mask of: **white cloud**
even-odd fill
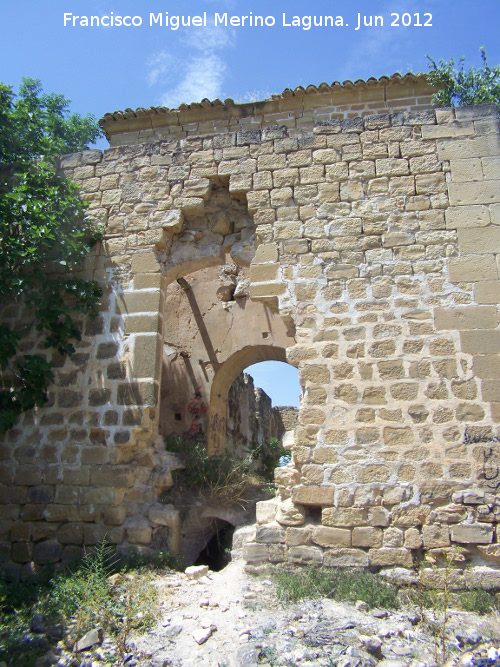
[[[213,53],[202,56],[198,56],[189,60],[182,68],[181,78],[175,86],[162,95],[161,100],[162,105],[173,108],[184,102],[189,103],[207,98],[212,100],[220,95],[226,66],[223,60],[217,55]]]
[[[184,40],[184,44],[197,50],[203,51],[207,49],[211,50],[215,50],[227,48],[234,46],[235,40],[235,33],[234,29],[228,28],[222,26],[216,27],[212,25],[203,28],[197,28],[187,34]]]
[[[225,51],[235,46],[236,39],[234,30],[212,25],[205,28],[190,28],[171,36],[175,39],[172,50],[163,50],[150,58],[147,64],[147,78],[149,85],[159,89],[159,99],[161,104],[173,109],[182,103],[198,102],[205,98],[212,100],[222,96],[223,85],[228,68],[223,56]]]
[[[149,59],[147,66],[147,79],[150,86],[155,85],[167,77],[168,73],[172,70],[175,60],[167,51],[162,51]]]
[[[262,101],[267,99],[271,97],[272,93],[268,91],[260,90],[251,90],[239,96],[235,101],[237,103],[248,103],[258,101]]]

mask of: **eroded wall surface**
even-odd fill
[[[278,499],[258,506],[258,530],[244,554],[250,564],[287,561],[331,565],[411,566],[416,553],[456,546],[477,565],[500,562],[498,519],[500,387],[498,378],[499,358],[500,150],[498,112],[494,106],[434,110],[429,107],[430,90],[420,77],[348,87],[296,91],[250,107],[207,103],[175,111],[141,110],[105,117],[114,148],[64,157],[62,167],[79,185],[95,219],[106,225],[106,242],[88,261],[83,274],[100,280],[107,290],[100,318],[85,323],[85,337],[74,356],[59,369],[49,406],[24,418],[2,441],[0,483],[2,557],[8,577],[24,577],[45,563],[68,559],[106,534],[121,548],[150,548],[156,541],[175,547],[179,518],[176,508],[157,502],[178,462],[163,447],[160,392],[167,331],[174,329],[164,297],[202,270],[231,262],[250,274],[245,309],[261,309],[249,343],[244,344],[245,323],[231,327],[236,337],[222,352],[217,343],[211,351],[200,333],[186,335],[187,358],[204,384],[209,447],[214,451],[225,445],[227,395],[232,382],[247,365],[271,358],[297,365],[304,394],[292,440],[292,463],[277,473]],[[488,568],[468,572],[468,584],[498,580]],[[229,312],[221,305],[213,330],[227,332]],[[176,344],[183,348],[181,326]],[[14,322],[15,311],[4,316]]]

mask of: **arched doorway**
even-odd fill
[[[223,449],[226,445],[227,417],[227,403],[229,390],[237,376],[249,366],[264,361],[272,360],[286,362],[286,349],[282,347],[265,345],[247,346],[231,355],[219,368],[213,380],[210,398],[209,429],[208,448],[209,453],[214,453]]]

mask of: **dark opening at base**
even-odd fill
[[[231,551],[234,528],[230,523],[218,519],[215,533],[209,540],[205,547],[200,553],[194,565],[208,565],[212,571],[220,571],[231,561]]]

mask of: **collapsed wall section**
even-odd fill
[[[259,307],[269,325],[256,329],[252,345],[245,348],[245,328],[223,348],[212,346],[212,361],[200,331],[199,357],[207,373],[205,399],[218,445],[224,445],[227,390],[246,365],[269,357],[298,366],[303,396],[293,439],[291,465],[277,471],[278,500],[259,506],[257,538],[244,551],[250,565],[282,561],[381,567],[411,566],[416,553],[458,547],[473,563],[500,562],[497,505],[500,335],[498,326],[500,197],[498,110],[492,106],[434,111],[425,107],[430,92],[421,81],[356,87],[347,108],[336,107],[332,90],[295,93],[262,104],[258,121],[243,105],[190,108],[175,112],[113,115],[107,122],[115,148],[63,157],[61,166],[79,185],[92,217],[105,226],[105,242],[87,261],[81,276],[98,279],[106,290],[99,319],[82,323],[85,336],[73,357],[60,366],[48,405],[23,419],[0,442],[1,556],[7,576],[25,578],[45,564],[68,560],[106,535],[122,549],[177,548],[180,518],[176,508],[158,502],[178,461],[167,453],[159,429],[165,322],[172,314],[164,305],[168,286],[231,260],[250,272],[244,311]],[[242,224],[218,218],[211,202],[231,200]],[[149,125],[152,134],[130,136],[136,123]],[[20,314],[11,308],[3,317],[13,324]],[[417,93],[422,84],[422,109]]]

